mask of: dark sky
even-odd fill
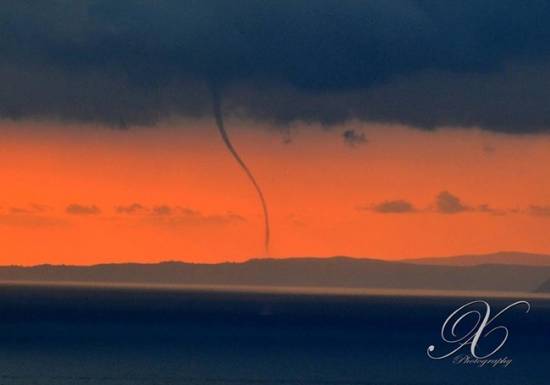
[[[550,2],[497,0],[427,1],[279,0],[275,1],[227,0],[59,0],[39,3],[13,0],[4,2],[0,10],[0,116],[11,119],[32,118],[105,123],[117,126],[152,124],[173,116],[198,117],[211,113],[211,102],[208,89],[212,85],[222,90],[226,112],[279,125],[297,121],[334,125],[351,119],[408,125],[428,129],[444,126],[473,127],[516,134],[550,131],[550,74],[548,58],[550,51]]]

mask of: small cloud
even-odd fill
[[[366,135],[362,132],[356,132],[355,130],[351,129],[347,130],[342,133],[342,137],[345,143],[353,147],[363,144],[367,143]]]
[[[32,213],[32,211],[26,208],[15,207],[11,207],[9,210],[9,213],[12,214],[28,214]]]
[[[296,214],[294,213],[292,213],[286,216],[286,220],[293,225],[299,227],[305,227],[306,225],[306,221]]]
[[[30,206],[33,211],[36,212],[43,212],[47,211],[51,209],[51,207],[46,205],[34,203],[33,202]]]
[[[507,210],[494,208],[487,204],[482,204],[477,207],[474,211],[482,213],[485,213],[495,215],[499,215],[499,216],[508,214],[509,213],[513,213],[513,210]]]
[[[198,211],[188,208],[178,206],[174,207],[164,205],[162,206],[157,206],[152,209],[149,216],[150,221],[155,224],[172,226],[193,225],[191,226],[204,225],[216,225],[240,222],[245,222],[245,219],[240,215],[230,212],[223,214],[218,214],[206,215]]]
[[[549,216],[550,218],[550,206],[530,205],[528,211],[531,215],[540,216]]]
[[[291,133],[289,129],[285,129],[281,131],[281,142],[284,144],[288,144],[292,143],[292,137]]]
[[[496,147],[490,144],[484,144],[482,148],[483,152],[489,155],[490,154],[494,153],[496,151]]]
[[[12,214],[35,214],[42,213],[48,210],[49,208],[48,206],[39,204],[32,204],[27,207],[21,208],[23,207],[10,207],[9,209],[9,213]]]
[[[127,205],[123,205],[115,207],[116,212],[119,214],[126,214],[130,215],[146,213],[147,212],[147,208],[142,205],[138,203],[132,203],[134,204]]]
[[[419,212],[434,212],[442,214],[452,214],[464,212],[488,214],[500,216],[504,215],[517,213],[519,210],[494,208],[488,204],[481,204],[477,206],[466,205],[456,196],[447,191],[442,191],[436,196],[435,206],[431,205],[425,208],[420,208],[409,201],[401,199],[397,200],[389,200],[369,206],[358,208],[362,210],[369,210],[377,213],[388,214],[412,213]],[[548,214],[550,217],[550,206],[547,207]],[[544,211],[539,208],[539,211]]]
[[[100,213],[101,213],[101,211],[97,206],[93,205],[88,205],[72,204],[68,206],[67,205],[66,211],[68,214],[75,215],[96,215]]]
[[[152,215],[161,216],[168,216],[172,214],[173,213],[173,209],[170,206],[164,205],[160,206],[157,206],[153,207],[152,211]]]
[[[462,203],[460,199],[456,196],[452,194],[447,191],[442,191],[437,195],[436,200],[436,210],[441,213],[448,214],[452,214],[464,212],[470,209]]]
[[[36,215],[31,215],[27,214],[21,215],[0,214],[0,225],[8,226],[21,227],[27,227],[34,228],[43,227],[62,226],[67,224],[66,222],[58,218],[48,216]]]
[[[417,211],[413,204],[405,200],[389,200],[375,205],[371,207],[372,211],[379,213],[385,213],[383,214],[390,213],[396,214],[407,213],[411,213]]]

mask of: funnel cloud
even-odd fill
[[[270,239],[270,226],[268,208],[263,192],[254,175],[240,156],[233,145],[229,137],[225,128],[221,102],[221,96],[218,88],[212,86],[213,112],[218,130],[225,145],[228,150],[244,172],[254,187],[260,200],[263,212],[264,222],[264,250],[266,255],[269,255]]]

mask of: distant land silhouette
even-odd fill
[[[510,251],[504,251],[490,254],[475,254],[446,257],[438,257],[422,258],[402,260],[402,262],[407,262],[421,264],[459,266],[472,266],[484,264],[500,264],[513,265],[536,266],[550,266],[550,255],[529,253]]]
[[[90,266],[42,265],[31,267],[9,266],[0,267],[0,281],[64,282],[142,284],[209,285],[236,285],[282,287],[369,288],[390,289],[458,290],[535,292],[540,290],[544,283],[550,281],[550,267],[546,260],[547,256],[534,256],[527,254],[498,253],[485,256],[471,256],[431,259],[434,263],[430,265],[423,260],[417,260],[413,263],[401,261],[389,261],[343,257],[319,258],[256,259],[240,263],[201,264],[178,262],[166,262],[155,264],[139,264],[135,263],[94,265]],[[533,256],[528,258],[526,265],[512,264],[521,255]],[[471,265],[476,258],[480,261],[491,261],[490,264]],[[441,260],[452,261],[455,265],[444,265]],[[541,265],[534,266],[533,261],[542,261]]]
[[[546,281],[541,285],[537,288],[536,292],[545,293],[550,293],[550,279],[549,279]]]

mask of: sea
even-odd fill
[[[529,298],[530,312],[520,305],[505,311],[490,325],[506,327],[508,338],[502,348],[489,358],[504,360],[499,364],[463,363],[456,356],[468,354],[470,346],[466,346],[447,358],[436,360],[427,356],[428,346],[435,345],[434,353],[442,355],[453,350],[456,346],[442,340],[441,329],[446,318],[462,305],[475,300],[485,300],[491,307],[491,317],[519,298],[481,298],[474,296],[414,295],[278,292],[265,292],[179,288],[119,287],[1,284],[0,289],[0,385],[176,385],[436,385],[550,385],[550,299]],[[491,334],[503,336],[504,328]]]

